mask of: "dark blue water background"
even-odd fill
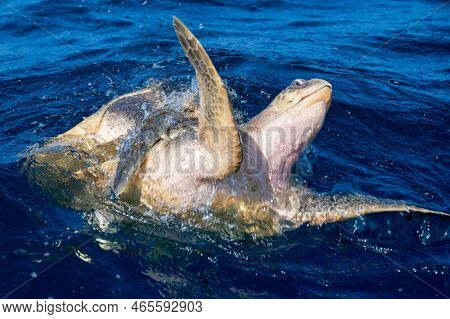
[[[333,103],[322,130],[314,143],[312,159],[301,161],[304,173],[297,181],[319,192],[370,194],[377,197],[401,200],[435,210],[450,212],[449,173],[450,6],[440,1],[259,1],[255,2],[227,1],[24,1],[2,0],[0,16],[0,295],[11,297],[113,297],[444,297],[450,295],[450,221],[442,217],[399,214],[378,214],[320,227],[302,227],[271,238],[231,240],[214,233],[193,229],[172,229],[163,225],[151,229],[122,226],[114,233],[106,233],[95,227],[78,212],[56,206],[28,183],[18,167],[19,154],[28,147],[65,131],[115,96],[146,86],[151,79],[162,79],[177,84],[189,84],[194,72],[185,58],[171,25],[171,15],[179,16],[202,41],[227,84],[236,91],[234,107],[249,118],[261,111],[275,95],[296,78],[323,78],[333,83]]]

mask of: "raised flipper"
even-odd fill
[[[200,100],[198,136],[200,142],[209,148],[215,159],[215,166],[211,173],[207,177],[219,179],[236,172],[240,166],[242,158],[242,147],[238,129],[234,120],[231,107],[226,88],[208,55],[200,43],[183,23],[178,18],[174,17],[173,24],[177,35],[183,48],[185,53],[195,70],[200,93]]]
[[[299,224],[307,223],[311,225],[319,225],[341,221],[368,214],[387,212],[412,212],[428,214],[433,214],[450,217],[450,214],[443,212],[435,211],[400,202],[388,201],[383,201],[371,198],[356,196],[349,196],[333,197],[325,195],[317,195],[314,199],[310,200],[308,206],[302,207],[299,217]]]

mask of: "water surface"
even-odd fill
[[[285,297],[298,298],[321,297],[445,297],[450,295],[450,222],[442,217],[401,214],[380,214],[320,227],[302,227],[271,238],[230,240],[218,234],[191,228],[168,225],[121,225],[106,231],[79,212],[57,206],[30,184],[21,173],[18,162],[23,151],[69,129],[114,97],[148,85],[155,78],[179,85],[190,85],[194,75],[171,26],[171,16],[176,15],[184,21],[203,43],[223,78],[234,91],[234,107],[247,120],[267,106],[273,97],[296,78],[323,78],[333,83],[333,103],[324,125],[307,158],[299,160],[296,181],[319,192],[364,194],[398,200],[440,211],[450,212],[449,160],[450,10],[442,1],[391,1],[383,4],[377,1],[253,1],[74,1],[68,2],[7,0],[0,4],[0,216],[0,295],[15,298],[47,297],[84,298],[94,297],[125,298],[184,297]]]

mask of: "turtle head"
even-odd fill
[[[276,188],[287,184],[292,167],[297,161],[299,156],[317,135],[321,128],[330,105],[332,88],[331,84],[326,81],[318,79],[305,80],[301,79],[296,79],[274,99],[266,109],[250,121],[246,127],[248,144],[252,144],[243,164],[248,168],[256,168],[256,171],[261,171],[260,163],[263,156],[264,167],[272,185]],[[259,159],[255,162],[255,157],[254,151],[258,151]]]
[[[328,111],[331,99],[331,84],[326,81],[319,79],[303,80],[305,79],[295,79],[289,86],[276,96],[265,111],[269,111],[272,116],[281,116],[289,114],[292,115],[301,113],[312,106],[325,106]]]

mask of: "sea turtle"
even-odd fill
[[[61,202],[78,209],[97,209],[110,200],[125,203],[133,207],[149,208],[161,214],[175,214],[185,219],[200,220],[203,225],[207,225],[201,210],[206,207],[215,216],[228,221],[241,230],[259,235],[270,235],[285,228],[307,223],[316,225],[343,220],[368,213],[391,211],[412,211],[424,213],[446,214],[398,202],[379,200],[355,195],[339,196],[316,194],[298,185],[290,185],[290,173],[299,156],[320,131],[331,102],[332,85],[321,79],[296,79],[273,100],[265,110],[245,124],[236,125],[227,89],[205,50],[196,38],[180,20],[174,17],[173,24],[177,35],[187,57],[195,70],[199,91],[199,104],[192,100],[181,108],[168,107],[162,88],[157,85],[115,98],[70,130],[54,138],[30,154],[27,167],[29,176]]]

